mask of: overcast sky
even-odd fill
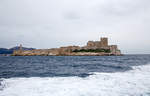
[[[150,0],[0,0],[0,47],[4,47],[9,48],[21,44],[26,47],[43,48],[53,48],[62,46],[73,45],[77,45],[84,46],[88,40],[92,40],[97,41],[101,37],[109,37],[109,44],[117,44],[123,53],[150,53]]]

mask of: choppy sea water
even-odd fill
[[[32,56],[10,57],[0,57],[0,96],[150,96],[150,55],[126,55],[124,56]]]

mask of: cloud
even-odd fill
[[[1,31],[0,40],[0,47],[11,47],[17,44],[21,43],[25,46],[41,48],[48,48],[57,47],[65,45],[84,45],[89,40],[99,40],[99,37],[103,36],[107,36],[110,40],[110,44],[118,44],[121,49],[126,53],[150,53],[150,45],[147,45],[150,41],[149,37],[150,33],[149,34],[150,28],[149,29],[150,21],[150,11],[149,0],[90,0],[41,0],[12,0],[14,1],[6,0],[0,0],[0,33]],[[137,49],[137,51],[133,51],[132,49]]]

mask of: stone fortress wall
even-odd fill
[[[119,50],[117,45],[108,45],[108,38],[104,37],[99,39],[101,40],[99,41],[88,41],[87,45],[82,48],[87,49],[110,49],[112,55],[113,54],[121,54],[121,51]]]
[[[42,49],[26,50],[22,50],[22,45],[20,46],[20,50],[13,51],[15,52],[11,55],[16,56],[29,56],[40,55],[44,56],[42,55],[47,56],[60,56],[65,55],[74,56],[78,55],[76,56],[86,56],[84,55],[88,56],[87,55],[91,56],[91,55],[93,56],[98,55],[96,56],[111,55],[121,55],[121,53],[117,46],[118,45],[108,45],[108,38],[104,37],[99,39],[101,40],[99,41],[88,41],[86,46],[81,47],[79,46],[69,46],[57,48],[47,49]],[[82,49],[86,50],[91,49],[93,50],[98,49],[107,49],[111,51],[109,53],[101,52],[72,52],[75,50],[82,50]]]

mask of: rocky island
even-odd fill
[[[45,49],[38,49],[28,50],[24,50],[22,49],[22,45],[20,45],[20,49],[18,50],[14,50],[13,54],[11,55],[14,56],[112,56],[112,55],[116,56],[120,56],[122,55],[120,50],[118,49],[117,45],[108,45],[108,38],[104,37],[100,38],[100,41],[88,41],[86,46],[81,46],[83,47],[77,46],[69,46],[57,48]]]

